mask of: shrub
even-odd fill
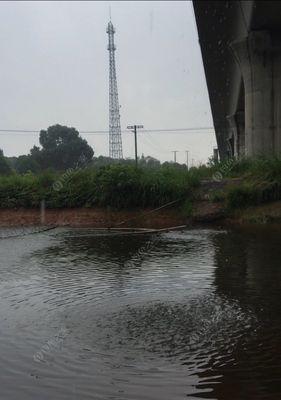
[[[219,203],[225,201],[226,194],[225,193],[223,190],[218,190],[211,192],[210,197],[210,201],[213,203]]]
[[[199,184],[198,178],[186,170],[169,167],[150,169],[137,169],[130,165],[114,164],[97,169],[89,168],[68,170],[63,174],[59,174],[49,171],[36,175],[29,173],[22,175],[14,175],[7,177],[0,177],[0,207],[4,208],[19,207],[38,207],[42,198],[46,200],[46,207],[53,208],[108,206],[115,208],[156,207],[175,200],[181,200],[191,195],[193,187]]]
[[[191,200],[192,199],[186,199],[182,205],[181,208],[181,212],[183,216],[188,217],[192,216],[193,212],[193,204]]]
[[[228,209],[232,209],[243,208],[253,205],[255,205],[258,203],[259,195],[258,190],[254,187],[249,185],[245,185],[245,186],[231,188],[227,193],[226,198],[226,204]]]

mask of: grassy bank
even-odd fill
[[[47,172],[37,175],[30,173],[23,175],[12,174],[14,175],[0,177],[0,208],[34,208],[39,207],[41,200],[45,199],[47,208],[61,208],[92,207],[96,206],[103,207],[109,206],[118,209],[156,207],[172,201],[188,197],[199,183],[199,179],[194,172],[169,167],[154,169],[136,169],[132,166],[122,165],[110,165],[98,169],[88,168],[73,170],[69,170],[64,173]]]
[[[213,201],[224,201],[228,212],[238,209],[242,209],[263,204],[269,202],[281,200],[281,158],[277,157],[268,158],[261,157],[254,159],[244,159],[237,161],[228,162],[228,165],[222,163],[217,165],[217,171],[222,171],[225,166],[225,171],[224,178],[239,178],[239,184],[232,185],[230,179],[229,184],[224,189],[213,194]]]
[[[197,203],[207,196],[210,204],[220,204],[226,216],[236,216],[239,211],[269,203],[281,199],[281,158],[263,158],[235,160],[229,160],[219,163],[211,163],[188,170],[174,165],[161,165],[156,168],[136,168],[130,165],[118,164],[109,165],[98,168],[92,167],[70,170],[61,173],[48,171],[40,174],[29,173],[21,175],[14,173],[7,176],[0,176],[0,208],[4,209],[33,208],[38,208],[42,199],[46,201],[46,207],[53,209],[108,207],[121,210],[155,208],[178,199],[179,212],[183,215],[188,216],[192,215]],[[212,184],[212,190],[207,188]]]

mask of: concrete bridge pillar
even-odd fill
[[[226,117],[229,124],[229,131],[228,142],[232,141],[232,156],[237,157],[235,158],[243,157],[245,154],[245,128],[244,124],[245,120],[244,112],[242,111],[238,111],[233,115],[231,115]]]
[[[235,57],[240,67],[244,82],[245,96],[245,154],[249,156],[254,156],[263,154],[268,155],[281,153],[281,59],[280,34],[264,31],[252,31],[246,38],[230,43]]]

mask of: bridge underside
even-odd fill
[[[281,150],[281,1],[226,1],[194,0],[193,3],[206,78],[220,157],[222,159],[233,156],[238,157],[244,155],[248,156],[280,154]]]

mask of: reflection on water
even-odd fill
[[[224,398],[228,396],[232,399],[234,385],[236,398],[281,399],[281,377],[280,373],[281,361],[281,304],[280,300],[281,286],[280,239],[281,228],[273,226],[269,228],[263,227],[257,227],[250,229],[239,229],[226,235],[222,235],[212,238],[216,250],[215,263],[215,278],[214,285],[218,294],[237,301],[242,306],[251,309],[259,323],[258,328],[248,341],[234,348],[233,355],[235,364],[214,370],[222,375],[221,384],[213,386],[215,398]]]
[[[281,380],[279,372],[281,365],[280,263],[279,258],[280,228],[261,228],[226,231],[200,229],[155,235],[101,235],[90,229],[62,229],[23,237],[0,240],[1,299],[0,316],[0,376],[1,398],[6,399],[141,399],[156,400],[194,398],[225,399],[281,399]]]

